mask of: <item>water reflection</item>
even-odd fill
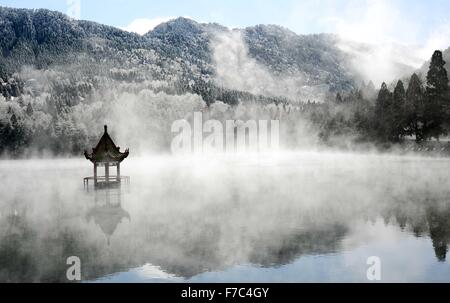
[[[87,218],[88,222],[92,220],[99,226],[106,237],[109,246],[111,238],[118,226],[125,218],[131,221],[129,213],[122,208],[122,195],[121,188],[107,188],[103,189],[99,189],[94,192],[95,202],[95,206],[88,211]]]
[[[33,231],[28,225],[25,219],[26,209],[14,203],[7,207],[3,208],[1,213],[0,254],[0,281],[18,281],[25,280],[35,272],[36,265],[32,257],[28,252],[22,249],[26,242],[29,245],[33,245],[35,235]]]
[[[415,267],[421,267],[420,273],[412,272],[412,268],[397,270],[405,282],[416,273],[416,279],[426,281],[437,272],[450,272],[450,266],[446,259],[450,242],[450,190],[446,173],[431,169],[437,175],[427,174],[428,180],[417,178],[424,170],[415,169],[414,165],[394,162],[396,166],[386,173],[386,168],[363,167],[367,174],[349,170],[347,164],[340,166],[313,164],[301,168],[281,166],[267,168],[258,165],[234,168],[216,169],[214,173],[167,167],[137,176],[129,188],[107,189],[85,192],[81,186],[70,186],[72,180],[84,175],[83,165],[62,169],[51,170],[58,178],[47,183],[35,177],[49,175],[47,170],[35,169],[33,182],[18,182],[27,179],[27,175],[19,173],[9,175],[5,184],[0,185],[3,195],[0,201],[0,282],[66,282],[67,257],[78,256],[82,261],[82,276],[84,280],[94,280],[121,273],[129,273],[132,268],[146,268],[134,279],[145,280],[153,275],[163,280],[177,279],[195,281],[201,277],[207,282],[211,274],[226,277],[225,273],[236,266],[249,265],[261,276],[270,271],[265,277],[266,281],[296,281],[300,280],[327,281],[326,274],[336,272],[340,275],[336,280],[364,281],[366,266],[364,258],[378,253],[373,250],[374,243],[383,249],[383,261],[392,256],[396,263],[413,258]],[[426,252],[421,254],[411,248],[411,237]],[[289,275],[273,276],[272,270],[278,268]],[[296,272],[294,267],[302,260],[309,263]],[[117,282],[132,279],[119,274]],[[440,275],[442,281],[450,281],[450,276]],[[9,171],[0,168],[0,178]],[[239,272],[240,277],[245,277],[250,271]],[[361,250],[365,246],[368,250],[361,256]],[[301,275],[309,268],[308,277]],[[344,259],[351,263],[338,264]],[[323,276],[314,276],[320,271]],[[392,161],[385,166],[393,166]]]
[[[413,218],[403,217],[399,224],[402,227],[408,224],[416,237],[420,237],[427,236],[431,238],[436,257],[438,261],[443,262],[446,260],[448,249],[450,242],[450,209],[447,205],[441,206],[435,202],[425,208],[423,218]]]
[[[432,239],[433,246],[437,259],[442,262],[446,261],[446,257],[448,250],[448,246],[450,242],[450,209],[448,208],[442,210],[436,209],[428,209],[427,213],[427,217],[429,229],[430,238]]]

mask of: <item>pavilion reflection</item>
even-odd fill
[[[124,195],[120,187],[118,188],[112,188],[98,189],[94,191],[94,206],[87,212],[86,219],[90,222],[93,220],[96,225],[99,226],[106,238],[107,244],[110,246],[111,238],[119,225],[126,219],[131,222],[131,217],[129,213],[122,208],[123,197]]]

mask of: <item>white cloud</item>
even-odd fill
[[[352,53],[354,57],[354,67],[360,73],[364,80],[372,80],[378,85],[383,81],[389,82],[402,77],[422,66],[425,61],[429,60],[434,50],[439,49],[443,50],[450,46],[450,21],[443,21],[440,26],[431,32],[427,32],[423,27],[422,23],[417,20],[418,12],[405,13],[399,2],[388,0],[347,0],[344,5],[337,5],[335,0],[305,0],[292,11],[290,21],[292,27],[297,22],[307,28],[306,22],[314,22],[327,32],[334,32],[342,38],[339,46],[345,51]],[[361,43],[366,44],[366,48],[361,47]]]
[[[355,57],[355,67],[361,74],[365,80],[372,80],[378,85],[383,81],[389,82],[411,73],[413,69],[419,68],[431,55],[435,49],[446,49],[450,44],[450,25],[446,25],[432,33],[428,36],[425,43],[421,42],[420,31],[420,24],[410,18],[405,18],[405,14],[401,10],[393,1],[383,0],[370,0],[356,1],[352,0],[339,15],[339,17],[333,16],[326,19],[342,39],[341,48],[351,52]],[[363,43],[371,46],[367,49],[352,48],[350,41]]]
[[[308,84],[304,76],[301,73],[276,75],[249,55],[248,47],[244,40],[241,31],[227,31],[229,32],[218,33],[212,42],[213,60],[216,70],[215,81],[221,86],[233,89],[250,92],[256,95],[283,96],[291,99],[291,101],[298,100],[304,101],[309,100],[320,101],[324,99],[324,94],[329,88],[325,85],[318,85],[312,86]]]
[[[329,32],[333,32],[338,34],[347,40],[362,42],[377,43],[383,43],[391,41],[410,44],[414,44],[418,42],[417,35],[418,31],[414,31],[418,26],[417,22],[403,12],[397,2],[389,0],[348,0],[344,1],[326,0],[304,0],[295,5],[287,19],[288,27],[296,29],[301,34],[303,30],[314,33],[318,31]]]
[[[134,32],[143,35],[152,30],[157,26],[162,23],[167,22],[176,18],[177,17],[168,16],[166,17],[157,17],[152,19],[144,18],[139,18],[132,21],[128,26],[120,28],[122,29],[130,32]]]
[[[438,49],[443,50],[447,49],[450,45],[450,22],[448,21],[440,26],[431,33],[427,40],[426,44],[421,50],[420,56],[423,58],[430,59],[431,55],[433,51]]]
[[[336,30],[339,35],[346,39],[362,42],[379,44],[388,42],[415,43],[414,37],[409,36],[412,25],[409,21],[402,16],[400,11],[393,5],[391,1],[384,1],[386,0],[376,1],[367,0],[360,2],[358,6],[347,7],[345,18],[338,18],[336,22]]]

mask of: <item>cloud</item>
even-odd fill
[[[450,45],[450,20],[442,24],[432,32],[429,36],[425,45],[421,50],[420,56],[429,60],[433,51],[438,49],[443,50],[447,49]]]
[[[409,36],[412,25],[390,1],[373,1],[368,0],[361,1],[359,5],[346,8],[344,18],[336,18],[336,30],[339,35],[346,39],[362,42],[379,44],[389,42],[411,43],[415,41],[414,37]]]
[[[379,0],[353,0],[343,1],[321,0],[314,1],[307,0],[298,4],[292,12],[289,21],[291,27],[296,27],[297,22],[304,28],[308,28],[308,24],[314,24],[323,31],[336,33],[341,39],[339,47],[352,55],[355,70],[360,74],[365,81],[372,80],[378,85],[384,81],[389,82],[406,76],[416,69],[420,68],[425,61],[429,60],[434,50],[448,48],[450,44],[450,22],[445,20],[440,22],[439,26],[430,31],[425,28],[421,17],[423,12],[417,9],[412,9],[405,14],[405,3],[401,1]]]
[[[120,28],[122,29],[130,32],[134,32],[143,35],[152,30],[157,26],[162,23],[167,22],[171,20],[176,19],[176,17],[168,16],[166,17],[157,17],[152,19],[144,18],[139,18],[132,21],[128,26]]]
[[[418,42],[417,31],[411,29],[417,29],[419,25],[416,20],[404,12],[398,1],[378,0],[347,0],[343,1],[329,0],[306,0],[298,3],[293,7],[287,21],[287,27],[297,29],[298,34],[305,33],[304,31],[313,33],[320,32],[332,32],[338,34],[347,40],[370,43],[382,43],[394,41],[398,43],[415,44]]]
[[[324,94],[329,88],[325,85],[309,85],[303,75],[299,73],[293,75],[275,75],[266,67],[250,56],[247,44],[245,42],[241,31],[234,30],[232,31],[217,33],[212,42],[213,58],[216,73],[215,80],[219,86],[249,92],[256,95],[277,96],[283,96],[291,99],[291,101],[300,100],[305,101],[309,99],[317,101],[323,100]]]
[[[434,49],[441,48],[449,41],[448,36],[449,31],[445,32],[439,31],[435,34],[428,37],[428,41],[424,45],[421,41],[419,24],[410,18],[407,18],[401,8],[392,1],[382,0],[364,0],[362,1],[350,1],[341,14],[327,19],[341,39],[340,48],[354,55],[354,67],[362,76],[365,81],[372,80],[378,85],[383,81],[390,82],[408,75],[421,66],[431,55]],[[368,47],[363,47],[353,42],[364,44]]]

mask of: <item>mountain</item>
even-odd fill
[[[256,113],[271,120],[283,111],[298,113],[290,116],[293,136],[289,141],[301,143],[300,136],[319,133],[324,139],[328,130],[321,131],[315,126],[332,128],[335,122],[343,119],[334,119],[325,101],[334,100],[337,92],[358,97],[355,91],[365,79],[362,74],[369,65],[374,69],[380,64],[379,60],[361,60],[366,54],[373,55],[373,47],[357,43],[349,44],[333,34],[299,35],[286,28],[275,25],[258,25],[241,29],[230,29],[215,23],[199,23],[189,18],[178,18],[159,25],[143,36],[93,22],[72,19],[62,13],[41,9],[34,10],[0,7],[0,153],[21,154],[28,147],[60,153],[78,154],[97,140],[97,132],[106,122],[121,126],[116,134],[118,141],[131,142],[130,146],[150,145],[157,148],[170,148],[171,123],[178,119],[189,119],[189,113],[207,108],[218,118],[240,119],[249,118]],[[402,73],[409,73],[410,66],[399,63]],[[329,118],[331,123],[322,123]]]
[[[288,29],[275,25],[263,25],[231,30],[218,24],[203,24],[187,18],[180,18],[161,24],[143,36],[93,22],[74,20],[61,13],[42,9],[34,10],[0,7],[0,77],[4,78],[18,72],[24,66],[30,65],[38,69],[45,69],[71,65],[88,66],[88,72],[110,74],[112,68],[120,69],[122,73],[133,70],[133,75],[140,79],[157,79],[167,81],[197,92],[189,83],[192,79],[198,87],[203,81],[216,80],[217,67],[214,61],[214,44],[218,36],[239,33],[248,52],[248,56],[272,76],[299,80],[295,84],[303,87],[319,87],[331,92],[348,91],[359,85],[364,78],[361,74],[361,64],[357,64],[366,53],[368,58],[373,58],[373,46],[346,42],[343,49],[341,38],[332,34],[298,35]],[[407,74],[414,69],[400,61],[388,62],[403,74]],[[227,88],[248,91],[248,87],[229,87]],[[279,92],[270,92],[273,97]]]
[[[0,64],[6,72],[12,72],[22,65],[31,64],[39,68],[44,68],[56,64],[65,64],[77,61],[77,55],[83,52],[90,52],[91,55],[96,55],[92,52],[96,43],[103,42],[112,49],[118,50],[142,47],[144,44],[140,36],[122,31],[113,27],[101,25],[93,22],[73,20],[61,13],[41,9],[37,10],[15,9],[0,7],[0,45],[2,53]]]
[[[116,28],[87,21],[74,20],[61,13],[41,9],[37,10],[19,9],[0,7],[0,45],[1,49],[0,64],[2,75],[18,72],[23,65],[31,65],[40,70],[59,65],[80,64],[84,60],[90,64],[94,62],[101,62],[100,70],[106,70],[105,64],[116,67],[141,69],[142,65],[149,64],[164,66],[179,64],[181,70],[181,74],[190,78],[212,77],[215,73],[212,58],[211,42],[217,34],[230,32],[230,30],[218,24],[201,24],[186,18],[179,18],[160,25],[150,32],[143,36],[123,31]],[[251,57],[275,74],[279,74],[285,71],[305,76],[307,85],[328,84],[332,90],[350,89],[354,84],[353,77],[345,63],[346,56],[336,45],[337,36],[329,35],[298,35],[284,28],[272,25],[259,25],[241,30]],[[172,76],[179,72],[164,70]],[[158,78],[168,78],[160,75],[154,75]],[[152,62],[147,62],[148,57],[153,58]]]
[[[202,67],[206,67],[211,64],[210,41],[216,32],[223,32],[227,29],[215,24],[200,24],[190,19],[181,17],[159,25],[142,37],[149,43],[149,47],[153,49],[159,53],[172,59],[180,58],[191,63]],[[204,72],[213,72],[204,70]]]
[[[288,29],[274,25],[257,25],[259,26],[249,27],[244,30],[245,41],[249,48],[250,55],[263,65],[268,67],[273,71],[278,74],[288,71],[292,74],[300,74],[309,79],[307,83],[311,85],[328,84],[333,91],[346,90],[354,88],[356,75],[352,74],[348,55],[338,48],[338,36],[330,34],[306,35],[298,35]]]

